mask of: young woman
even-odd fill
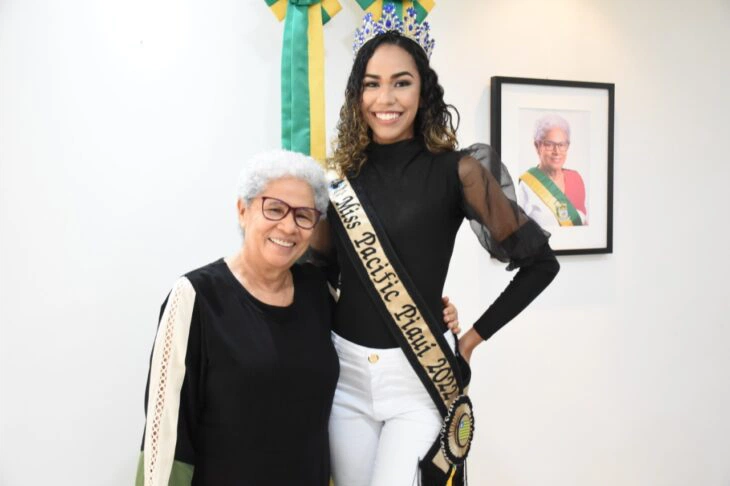
[[[487,167],[499,165],[496,154],[484,145],[458,152],[451,112],[423,46],[400,31],[384,31],[364,42],[356,55],[346,88],[332,163],[341,176],[346,176],[392,251],[390,253],[423,304],[422,314],[441,315],[441,297],[458,228],[466,217],[491,255],[519,269],[512,281],[457,344],[447,331],[443,336],[450,353],[457,353],[468,361],[474,349],[524,309],[552,280],[560,268],[544,234],[515,204],[513,187],[505,170],[497,180]],[[334,483],[345,486],[435,484],[419,475],[419,462],[432,452],[444,420],[411,355],[411,359],[387,314],[382,311],[351,248],[344,234],[345,223],[337,228],[338,204],[329,206],[329,225],[322,225],[311,243],[316,251],[337,259],[340,272],[340,297],[335,311],[333,340],[340,360],[340,372],[330,420],[330,440]],[[461,470],[453,483],[464,482]]]

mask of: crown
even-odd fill
[[[417,11],[413,8],[408,8],[405,13],[403,21],[397,16],[395,6],[389,3],[385,5],[380,20],[375,21],[372,13],[368,12],[363,19],[363,23],[361,27],[356,30],[353,48],[353,53],[355,56],[362,46],[370,40],[378,36],[393,31],[412,40],[422,47],[429,59],[435,44],[435,40],[430,37],[430,25],[424,21],[421,25],[417,21]]]

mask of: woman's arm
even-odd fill
[[[332,234],[331,227],[327,219],[321,219],[317,224],[311,237],[310,244],[311,249],[318,254],[330,256],[334,251],[334,247],[332,239]]]
[[[559,270],[559,265],[549,245],[545,244],[542,251],[528,262],[519,266],[519,270],[512,280],[501,294],[476,322],[473,327],[459,340],[459,348],[461,353],[468,362],[474,349],[482,342],[490,337],[522,311],[547,287],[557,274]]]
[[[458,335],[461,331],[459,324],[458,315],[458,310],[453,302],[451,302],[449,296],[442,296],[443,314],[443,319],[448,329],[452,331],[452,333]]]
[[[312,236],[309,249],[302,257],[300,261],[311,263],[319,268],[325,275],[330,285],[335,289],[339,287],[339,269],[336,252],[333,240],[333,234],[329,220],[323,219],[317,223]],[[333,212],[328,213],[331,216]]]
[[[198,395],[201,371],[201,334],[195,290],[188,279],[183,277],[178,280],[162,307],[161,316],[151,358],[145,400],[146,423],[135,486],[156,484],[172,486],[190,486],[193,477],[196,455],[194,440],[197,429],[197,415],[200,403]]]
[[[463,210],[483,246],[496,258],[509,264],[508,269],[520,268],[508,286],[461,339],[459,344],[460,350],[468,360],[475,347],[490,337],[532,302],[553,279],[558,272],[559,265],[548,243],[548,235],[517,206],[514,195],[514,186],[505,168],[501,165],[495,152],[487,146],[483,146],[467,149],[465,156],[460,160],[458,169],[462,190]],[[499,181],[491,172],[499,169]]]

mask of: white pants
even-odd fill
[[[418,484],[418,462],[428,451],[438,436],[443,420],[438,410],[401,349],[372,349],[355,344],[333,333],[333,341],[340,360],[340,375],[334,398],[329,427],[333,479],[336,486],[409,486]],[[454,337],[448,332],[447,341],[454,351]]]

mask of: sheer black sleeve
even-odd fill
[[[473,327],[483,339],[487,339],[518,314],[550,283],[558,272],[559,265],[548,243],[549,234],[543,230],[520,209],[516,202],[514,185],[508,172],[493,149],[487,145],[475,144],[464,150],[458,164],[458,169],[462,192],[463,210],[480,242],[492,257],[509,264],[507,270],[519,269],[514,278],[502,293],[476,322]]]

